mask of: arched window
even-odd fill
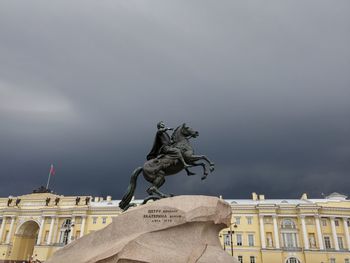
[[[285,229],[293,229],[297,228],[295,226],[295,224],[292,219],[284,219],[282,222],[282,228]]]
[[[67,245],[66,244],[68,243],[68,239],[71,226],[71,219],[66,219],[63,223],[60,230],[59,244]]]
[[[298,235],[294,221],[291,219],[283,219],[281,225],[281,231],[283,246],[286,249],[290,249],[294,250],[294,249],[298,248]],[[293,261],[290,263],[294,263]]]
[[[67,219],[63,222],[62,227],[64,227],[71,224],[71,219]]]
[[[297,258],[293,257],[291,257],[287,259],[286,263],[300,263],[300,262]]]

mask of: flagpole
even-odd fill
[[[51,176],[51,172],[53,167],[53,164],[51,164],[51,167],[49,173],[47,184],[46,188],[48,191],[49,187],[48,189],[49,185]]]

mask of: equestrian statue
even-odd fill
[[[190,167],[199,166],[203,167],[203,175],[201,179],[204,180],[210,172],[214,171],[214,163],[208,159],[205,155],[195,155],[192,147],[190,144],[189,139],[198,137],[199,133],[186,125],[185,123],[179,126],[175,129],[166,127],[165,123],[162,121],[157,124],[157,132],[155,137],[153,146],[150,152],[147,156],[147,160],[142,167],[139,167],[135,169],[131,176],[130,183],[119,205],[120,208],[125,211],[132,205],[130,204],[136,188],[137,177],[142,173],[144,177],[152,185],[146,190],[149,195],[143,202],[144,204],[149,200],[155,200],[172,196],[164,193],[158,189],[165,183],[165,176],[174,175],[185,169],[188,176],[194,175],[196,174],[190,171]],[[173,131],[171,137],[169,136],[168,131]],[[204,160],[204,162],[199,160]]]

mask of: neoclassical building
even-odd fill
[[[67,244],[84,235],[102,228],[111,222],[113,217],[117,216],[120,212],[118,205],[118,201],[112,201],[110,196],[105,199],[100,197],[82,196],[63,196],[45,192],[45,188],[33,193],[16,197],[0,198],[0,263],[5,262],[22,262],[31,259],[36,259],[44,261],[51,256],[54,252]]]
[[[251,199],[224,199],[231,205],[233,214],[230,228],[221,230],[219,238],[225,251],[245,263],[350,263],[350,239],[349,235],[350,215],[350,202],[346,196],[334,193],[322,199],[309,199],[305,193],[300,199],[265,199],[264,195],[253,194]],[[121,212],[118,206],[119,200],[113,200],[110,196],[106,198],[86,196],[64,196],[46,192],[44,188],[34,193],[15,197],[0,198],[0,263],[7,262],[21,262],[33,259],[44,261],[60,248],[84,235],[102,228],[112,222],[113,217],[118,216]]]
[[[251,200],[225,200],[231,204],[233,214],[230,228],[223,230],[220,234],[220,239],[225,250],[238,259],[239,262],[250,263],[350,263],[350,238],[349,234],[350,218],[350,202],[346,196],[336,193],[331,194],[323,199],[309,199],[305,193],[300,199],[265,199],[264,195],[258,195],[253,192]]]

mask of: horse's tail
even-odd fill
[[[131,176],[130,181],[130,183],[127,189],[127,190],[119,204],[119,207],[123,210],[125,210],[128,206],[131,201],[135,191],[137,179],[139,175],[142,172],[143,168],[141,167],[137,167],[139,168],[135,169]]]

